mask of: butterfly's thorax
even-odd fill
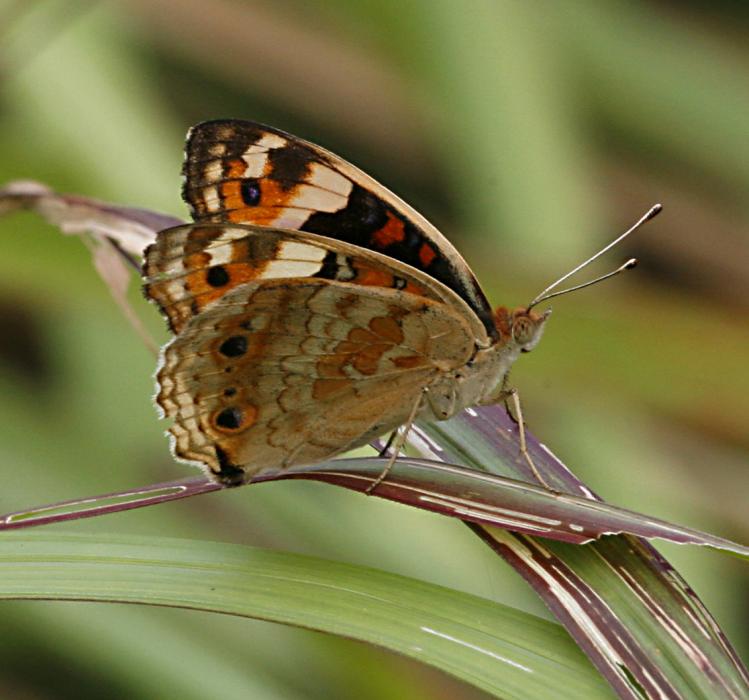
[[[440,376],[427,390],[424,412],[419,417],[425,420],[446,420],[468,407],[478,405],[495,403],[501,399],[506,378],[512,365],[521,352],[521,347],[511,340],[493,345],[485,349],[478,349],[471,361],[457,371]]]
[[[466,364],[452,372],[441,375],[428,387],[426,404],[420,416],[424,420],[446,420],[465,408],[476,405],[490,405],[501,401],[506,391],[506,381],[510,368],[522,352],[529,352],[538,344],[551,311],[536,314],[521,307],[512,311],[500,306],[494,313],[494,317],[499,340],[487,347],[476,347],[475,353]]]

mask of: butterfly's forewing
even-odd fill
[[[264,469],[317,462],[359,445],[405,422],[424,388],[446,372],[465,365],[474,351],[474,337],[468,322],[446,304],[399,290],[312,279],[280,279],[246,283],[231,291],[193,318],[165,349],[158,377],[160,386],[157,401],[166,416],[175,419],[171,431],[176,456],[205,465],[222,480],[239,481]]]
[[[498,335],[487,300],[466,262],[444,236],[422,216],[391,192],[354,166],[322,148],[273,128],[240,120],[221,120],[201,123],[190,130],[186,148],[183,195],[196,221],[252,224],[307,231],[377,251],[425,272],[455,291],[469,306],[484,326],[489,337],[496,341]]]
[[[189,320],[238,286],[249,282],[285,278],[310,278],[332,280],[360,286],[401,290],[450,305],[470,322],[477,344],[488,345],[488,339],[481,324],[464,301],[444,285],[428,275],[381,254],[339,241],[304,232],[244,225],[214,224],[191,224],[160,231],[156,242],[146,250],[144,268],[146,295],[158,303],[175,333],[180,333]]]

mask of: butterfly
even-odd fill
[[[468,406],[497,403],[507,397],[507,372],[521,353],[531,351],[540,340],[549,312],[535,313],[530,307],[492,309],[469,266],[449,241],[420,214],[364,172],[327,150],[277,129],[247,121],[221,120],[200,123],[187,133],[183,193],[195,223],[162,230],[144,255],[144,294],[159,306],[175,336],[162,350],[157,376],[156,402],[163,416],[174,421],[169,431],[175,457],[202,466],[212,478],[231,485],[248,482],[258,472],[320,462],[373,440],[415,420],[446,420]]]

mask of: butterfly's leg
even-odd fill
[[[385,444],[378,454],[381,458],[387,455],[398,433],[398,429],[394,429],[390,434]]]
[[[520,445],[520,452],[523,457],[530,468],[532,473],[541,485],[550,490],[554,490],[548,483],[539,471],[528,452],[525,433],[525,423],[523,418],[519,395],[516,389],[512,388],[507,390],[505,401],[509,400],[512,404],[515,415],[510,412],[510,416],[517,422]]]
[[[366,495],[371,495],[374,491],[384,480],[392,468],[405,443],[416,416],[423,402],[427,389],[425,388],[419,395],[413,406],[408,418],[402,430],[397,429],[392,433],[385,450],[390,446],[391,441],[393,442],[391,455],[385,467],[375,480],[365,491]]]

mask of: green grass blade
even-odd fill
[[[42,599],[136,603],[204,610],[263,619],[331,633],[375,644],[440,668],[502,698],[610,698],[611,691],[560,626],[491,601],[381,571],[302,556],[231,545],[186,540],[106,536],[6,533],[0,541],[0,599]]]

